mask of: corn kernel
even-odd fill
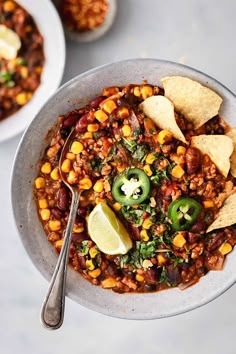
[[[122,131],[124,136],[127,137],[131,135],[131,127],[129,125],[125,124],[124,126],[123,124]]]
[[[100,273],[101,275],[101,271],[98,267],[97,269],[95,269],[91,271],[88,272],[88,273],[91,277],[95,279],[95,278],[99,277]]]
[[[166,259],[162,254],[158,254],[157,257],[158,265],[164,265],[165,264],[167,260]]]
[[[220,249],[218,249],[221,254],[224,255],[225,255],[231,252],[232,251],[232,247],[231,244],[230,244],[227,242],[223,244],[218,248]]]
[[[30,99],[27,93],[26,92],[22,92],[18,94],[17,94],[15,99],[16,99],[17,104],[21,106],[25,105],[29,100]]]
[[[48,224],[50,230],[53,231],[59,231],[61,228],[61,221],[59,220],[50,220]]]
[[[142,225],[143,228],[147,230],[150,229],[153,224],[152,220],[150,219],[152,218],[149,218],[145,219]]]
[[[50,147],[49,148],[47,151],[47,155],[50,159],[51,158],[55,157],[58,152],[59,151],[61,147],[60,144],[56,144]]]
[[[115,211],[119,211],[122,207],[122,205],[118,202],[117,202],[113,204],[113,208]]]
[[[137,273],[136,277],[135,277],[138,282],[143,282],[144,281],[144,277],[142,275],[138,274]]]
[[[182,178],[182,177],[185,173],[184,169],[179,165],[175,165],[177,166],[174,166],[171,173],[173,177],[178,178]]]
[[[205,209],[209,208],[213,208],[214,206],[214,201],[212,200],[207,200],[203,201],[203,203],[204,208],[207,208]]]
[[[45,198],[43,199],[39,199],[38,201],[39,207],[40,209],[44,209],[48,208],[48,203],[46,199]]]
[[[55,167],[50,174],[50,177],[54,180],[56,181],[60,179],[60,176],[58,167]]]
[[[107,101],[103,101],[101,105],[104,110],[108,113],[109,113],[109,114],[113,112],[117,107],[116,103],[112,100],[105,100]]]
[[[177,154],[180,155],[184,155],[186,152],[186,148],[182,146],[178,146],[177,150]]]
[[[119,92],[119,88],[117,87],[106,87],[108,88],[104,88],[102,94],[102,95],[107,97],[117,94]]]
[[[95,123],[93,124],[88,124],[87,129],[88,132],[95,132],[99,130],[99,124]]]
[[[145,118],[144,121],[144,125],[145,131],[149,134],[154,134],[158,131],[156,131],[156,127],[152,119],[148,118]]]
[[[86,177],[84,178],[79,181],[79,185],[81,189],[85,190],[89,190],[92,186],[92,181],[88,178]]]
[[[159,143],[160,144],[164,144],[171,141],[171,140],[173,136],[173,134],[169,131],[165,129],[163,130],[162,130],[158,133],[158,137],[157,139]]]
[[[66,154],[66,158],[72,161],[75,160],[75,154],[71,152],[69,152]]]
[[[40,215],[42,220],[45,221],[49,220],[51,213],[49,209],[44,209],[40,210]]]
[[[185,245],[186,241],[186,240],[180,231],[174,238],[173,241],[172,240],[174,246],[180,248],[181,248]]]
[[[136,97],[140,97],[141,95],[140,88],[141,87],[138,86],[134,87],[133,93]]]
[[[71,168],[71,161],[69,159],[65,159],[62,164],[61,167],[62,172],[67,173],[69,173]]]
[[[41,66],[37,66],[35,69],[35,71],[39,76],[42,72],[42,67]]]
[[[150,165],[146,164],[148,165],[145,165],[143,169],[147,176],[152,176],[153,173],[150,167]]]
[[[53,242],[58,241],[60,239],[60,235],[59,234],[55,232],[51,232],[48,236],[48,241]]]
[[[117,113],[118,118],[123,119],[128,118],[130,114],[129,111],[129,109],[125,107],[121,107],[121,109],[120,107]]]
[[[144,228],[143,230],[141,230],[140,234],[142,241],[148,241],[149,239],[149,237],[147,232]]]
[[[42,177],[37,177],[34,182],[35,186],[36,189],[40,189],[45,188],[46,182],[45,184],[45,179]]]
[[[98,197],[96,197],[95,202],[97,204],[107,201],[105,199]]]
[[[156,153],[149,153],[146,157],[145,161],[146,161],[147,164],[153,164],[153,163],[157,158],[155,154]]]
[[[64,241],[62,240],[64,239],[59,239],[61,240],[57,240],[54,245],[55,245],[56,248],[59,249],[62,247]]]
[[[101,179],[97,181],[96,181],[95,185],[93,187],[94,191],[98,193],[102,192],[104,188],[104,184],[102,179]]]
[[[148,85],[144,85],[141,89],[141,93],[142,97],[144,100],[149,97],[153,95],[153,91],[152,87]]]
[[[29,75],[29,71],[27,67],[26,66],[22,66],[20,70],[20,74],[23,79],[26,79]]]
[[[99,109],[101,110],[97,110],[94,114],[95,118],[100,122],[102,123],[106,121],[108,118],[108,116],[103,110]]]
[[[146,259],[142,262],[142,267],[144,268],[148,268],[153,266],[153,264],[150,260]]]
[[[74,141],[71,146],[70,149],[71,152],[76,155],[76,154],[80,154],[83,150],[83,148],[84,148],[82,143],[78,141]]]
[[[86,268],[91,271],[95,269],[95,266],[92,260],[86,260]]]
[[[89,254],[91,258],[95,258],[96,256],[99,252],[96,246],[93,246],[93,247],[89,249]]]
[[[68,174],[67,180],[69,184],[73,184],[77,183],[78,179],[78,173],[76,171],[72,170],[69,172],[69,176]]]
[[[41,170],[41,172],[45,174],[50,174],[51,172],[51,166],[50,162],[46,162],[42,165]]]
[[[24,30],[27,34],[28,33],[32,31],[32,26],[28,25],[26,26],[25,26]]]
[[[86,139],[92,139],[93,137],[93,133],[91,132],[86,132],[83,134],[83,138]]]
[[[12,1],[5,1],[3,5],[3,10],[6,12],[13,12],[15,9],[15,3]]]
[[[73,232],[76,233],[80,233],[84,231],[84,226],[82,225],[76,225],[76,223],[73,227]]]
[[[101,282],[102,287],[105,288],[112,288],[116,286],[117,285],[117,281],[114,278],[110,277],[106,279],[105,279],[102,281]]]
[[[117,167],[117,171],[119,172],[123,172],[126,168],[126,166],[121,164],[118,164]]]

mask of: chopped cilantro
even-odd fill
[[[80,242],[78,246],[77,245],[78,252],[79,250],[80,255],[84,256],[88,254],[89,250],[88,244],[88,240],[87,240]]]
[[[135,140],[131,139],[129,139],[122,137],[122,143],[123,145],[129,152],[134,153],[137,148],[137,144]]]
[[[7,71],[4,70],[0,71],[0,82],[8,84],[10,82],[14,82],[13,77],[15,72],[13,71]]]
[[[139,209],[135,209],[129,206],[124,206],[121,208],[121,212],[123,216],[126,220],[131,222],[138,226],[141,226],[143,222],[143,217],[142,219],[143,211],[144,210]]]
[[[146,156],[149,151],[147,146],[144,144],[140,145],[137,145],[137,147],[133,154],[133,158],[141,162],[143,162]]]

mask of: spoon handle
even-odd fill
[[[65,232],[63,245],[52,277],[46,297],[45,297],[41,311],[41,321],[42,325],[49,329],[58,329],[62,325],[64,316],[66,279],[68,257],[71,240],[72,231],[78,207],[79,200],[80,196],[80,192],[73,191],[72,195],[72,199],[70,213],[67,225]]]

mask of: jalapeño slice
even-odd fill
[[[150,181],[148,177],[145,172],[137,168],[131,168],[123,175],[117,177],[114,182],[112,189],[112,194],[115,200],[123,205],[134,205],[139,204],[146,200],[150,194],[151,186]]]
[[[201,212],[202,208],[200,204],[195,200],[191,198],[187,197],[183,197],[174,201],[169,205],[168,210],[168,216],[172,223],[172,226],[174,230],[179,231],[189,230],[191,227],[197,220]]]

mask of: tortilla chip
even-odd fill
[[[235,214],[236,206],[236,193],[233,193],[235,194],[231,194],[225,201],[224,204],[220,210],[218,216],[208,228],[206,232],[208,233],[209,232],[214,230],[232,225],[236,223],[236,212]]]
[[[210,89],[201,85],[201,84],[188,78],[179,76],[174,76],[170,77],[166,77],[161,80],[164,87],[165,95],[174,105],[176,111],[180,113],[189,121],[193,123],[194,129],[197,129],[207,122],[209,120],[218,114],[220,106],[222,102],[222,98],[220,96]]]
[[[227,134],[226,132],[226,136],[230,137],[232,140],[234,145],[234,149],[232,154],[230,158],[230,171],[233,177],[236,177],[236,128],[231,128]]]
[[[230,157],[233,151],[234,146],[232,140],[228,136],[222,135],[201,135],[197,136],[193,136],[191,139],[191,145],[199,149],[203,154],[207,154],[222,174],[223,176],[227,177],[228,173],[230,169]]]
[[[158,95],[159,96],[152,96],[146,99],[142,102],[141,107],[146,116],[152,119],[157,126],[162,129],[165,129],[171,132],[174,137],[182,142],[186,143],[186,140],[182,132],[176,122],[175,117],[174,107],[171,101],[166,98],[166,97]]]

